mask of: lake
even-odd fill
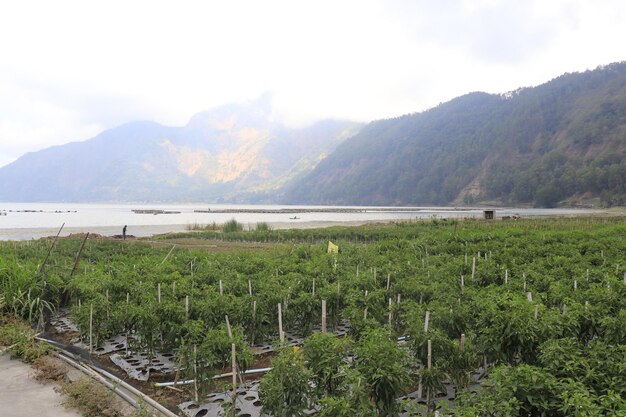
[[[263,205],[175,204],[139,204],[37,203],[0,203],[0,240],[23,240],[55,235],[61,226],[65,224],[61,235],[66,236],[72,233],[90,232],[108,236],[121,234],[123,225],[128,225],[128,234],[140,237],[162,233],[184,231],[189,225],[198,224],[224,223],[234,218],[248,228],[254,228],[257,222],[265,222],[276,228],[304,228],[343,224],[361,224],[384,221],[434,218],[463,218],[482,217],[482,208],[426,207],[365,207],[345,206],[339,207],[317,206]],[[541,209],[497,208],[496,217],[518,214],[523,217],[544,216],[567,216],[606,213],[602,210],[584,209]],[[165,213],[151,214],[156,211]]]

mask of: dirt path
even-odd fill
[[[31,417],[35,416],[58,417],[82,417],[76,410],[70,410],[63,408],[61,395],[54,391],[54,384],[41,384],[33,378],[34,370],[28,365],[16,360],[12,360],[5,354],[0,356],[0,416],[5,417]]]

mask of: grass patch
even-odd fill
[[[68,369],[62,361],[50,355],[46,355],[38,358],[32,363],[32,367],[35,368],[37,372],[35,376],[36,380],[43,383],[47,382],[62,381]]]
[[[263,231],[268,232],[272,230],[271,226],[268,223],[264,222],[258,222],[256,225],[256,231],[263,232]]]
[[[35,339],[35,333],[30,327],[23,323],[16,321],[10,321],[0,325],[0,344],[6,346],[12,358],[18,358],[27,363],[30,363],[43,356],[49,354],[49,348],[45,343]]]
[[[114,393],[102,385],[85,376],[71,383],[64,383],[57,389],[61,394],[65,395],[65,400],[63,403],[65,407],[78,409],[84,417],[122,417],[121,413],[113,407]]]
[[[228,233],[239,232],[243,231],[243,224],[242,224],[238,222],[233,218],[224,224],[223,229],[224,233]]]

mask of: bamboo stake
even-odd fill
[[[93,304],[90,304],[89,328],[89,354],[93,353]]]
[[[322,317],[321,330],[322,332],[326,332],[326,323],[327,319],[326,304],[326,300],[322,300]]]
[[[387,279],[386,291],[389,291],[390,287],[390,274],[388,274]]]
[[[233,405],[234,407],[235,403],[237,395],[237,381],[236,379],[237,375],[236,352],[236,346],[233,342],[231,345],[231,358],[232,378],[233,395],[232,397]]]
[[[392,298],[388,298],[388,310],[389,308],[388,317],[388,322],[389,326],[391,326],[392,320]]]
[[[186,295],[185,300],[185,305],[186,319],[189,319],[189,295]]]
[[[278,303],[278,315],[279,333],[279,337],[281,345],[284,343],[284,336],[282,320],[282,310],[281,303]]]
[[[315,297],[316,282],[315,277],[312,282],[312,297]]]
[[[527,300],[530,302],[532,302],[532,294],[531,292],[527,292]]]
[[[425,315],[424,328],[424,333],[427,333],[429,328],[430,311],[426,311]]]
[[[168,253],[162,261],[161,264],[163,264],[168,258],[173,251],[176,246],[176,244],[173,244],[172,247]]]
[[[538,318],[539,305],[537,303],[534,307],[534,319],[537,320]]]
[[[75,273],[77,269],[85,243],[89,235],[87,232],[82,242],[78,252],[75,258],[75,260],[73,268],[70,274],[71,278]]]
[[[508,284],[508,269],[506,269],[505,272],[505,277],[504,281],[505,285]]]
[[[464,352],[465,346],[465,334],[461,334],[460,343],[460,351],[463,352]]]
[[[157,285],[157,294],[158,302],[160,305],[161,301],[161,285],[159,282]]]
[[[427,347],[428,351],[427,356],[427,367],[430,371],[432,367],[432,343],[430,339],[429,339],[427,343]]]
[[[194,362],[193,366],[194,374],[194,394],[195,402],[198,403],[199,401],[198,392],[197,379],[198,381],[197,372],[197,347],[195,344],[193,348],[194,358]]]
[[[222,280],[219,280],[219,288],[220,296],[224,295],[223,294],[223,285]]]
[[[473,281],[475,277],[476,265],[476,257],[473,257],[472,266],[472,276],[471,274],[472,281]]]
[[[225,319],[227,327],[228,336],[230,341],[232,342],[233,339],[232,334],[231,326],[229,320],[228,315],[225,315]]]
[[[251,280],[248,280],[248,286],[249,294],[252,298],[252,287]]]
[[[40,273],[43,271],[49,257],[54,247],[61,232],[63,228],[65,223],[64,222],[58,231],[50,246],[46,256],[40,267],[38,272]]]

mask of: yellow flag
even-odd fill
[[[330,241],[328,243],[328,253],[338,253],[339,247]]]

